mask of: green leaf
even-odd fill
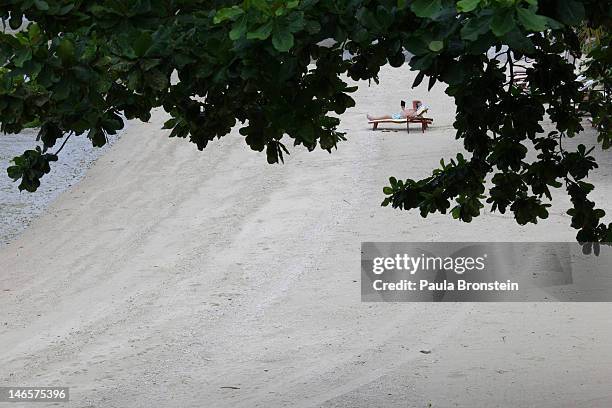
[[[312,35],[316,34],[320,32],[322,27],[321,26],[317,21],[310,20],[305,23],[305,29],[308,33]]]
[[[514,50],[520,51],[528,54],[534,51],[534,46],[532,41],[527,37],[517,28],[514,29],[504,35],[503,39],[507,44],[507,45]]]
[[[304,14],[303,12],[294,12],[287,18],[287,22],[286,25],[288,30],[293,33],[297,32],[303,29],[305,25]]]
[[[151,47],[152,43],[152,37],[150,33],[146,32],[141,32],[137,39],[133,42],[133,47],[135,54],[139,57],[143,57]]]
[[[269,143],[266,146],[266,152],[267,160],[269,164],[274,164],[278,163],[279,159],[279,150],[277,144],[278,143],[274,141]]]
[[[75,51],[74,44],[69,39],[63,38],[60,42],[57,48],[57,54],[63,63],[71,63],[75,58]]]
[[[429,44],[429,49],[434,52],[438,52],[443,49],[444,45],[443,41],[431,41]]]
[[[7,168],[7,173],[9,177],[15,181],[22,177],[23,173],[21,169],[21,167],[14,165],[16,166],[11,166]]]
[[[457,10],[460,12],[468,12],[472,11],[477,8],[480,3],[481,0],[462,0],[458,2],[457,3]]]
[[[35,0],[34,3],[37,9],[43,11],[47,11],[49,10],[49,6],[47,2],[43,0]]]
[[[266,40],[270,35],[272,31],[273,26],[273,22],[272,21],[268,21],[267,23],[261,26],[255,30],[253,31],[248,32],[246,38],[250,40],[254,39],[261,40]]]
[[[455,62],[456,63],[446,64],[442,74],[442,80],[450,85],[457,85],[462,83],[467,75],[465,67],[463,64]]]
[[[409,36],[404,40],[404,47],[411,53],[415,55],[422,55],[428,53],[428,44],[424,41],[423,37],[413,34]]]
[[[546,18],[543,16],[535,14],[535,12],[530,9],[522,8],[518,8],[517,13],[519,21],[525,28],[531,31],[538,32],[545,30],[546,26]]]
[[[416,0],[411,6],[412,12],[419,17],[427,18],[431,18],[437,15],[442,9],[441,0]]]
[[[556,20],[549,17],[545,17],[547,27],[551,28],[551,29],[555,30],[563,28],[564,25],[560,22]]]
[[[13,59],[13,64],[14,62],[15,66],[20,68],[23,67],[24,63],[32,59],[32,52],[31,48],[27,48],[23,47],[25,48],[21,48],[16,52],[15,53]]]
[[[369,34],[368,32],[365,28],[361,27],[352,35],[352,40],[358,43],[364,43],[368,41],[369,39]]]
[[[14,30],[16,30],[20,28],[23,22],[23,15],[17,12],[11,12],[11,16],[9,20],[9,26]]]
[[[411,59],[409,63],[413,70],[417,70],[424,71],[428,69],[433,65],[435,56],[432,54],[428,54],[423,56],[416,56]]]
[[[237,6],[233,6],[228,8],[224,8],[218,11],[215,15],[213,19],[213,24],[218,24],[224,21],[229,20],[233,20],[244,13],[244,10]]]
[[[507,8],[509,9],[504,9],[496,13],[491,20],[490,27],[492,31],[495,36],[500,37],[504,35],[508,32],[515,28],[514,11],[515,10]]]
[[[89,132],[87,136],[92,142],[93,147],[100,147],[104,146],[107,142],[107,140],[103,130],[99,128],[92,128]]]
[[[65,15],[68,13],[73,9],[75,5],[71,3],[72,4],[68,4],[60,8],[58,15]]]
[[[429,78],[428,85],[428,91],[430,91],[433,87],[435,84],[437,80],[436,77],[432,76]]]
[[[235,41],[241,38],[246,34],[247,30],[247,21],[246,17],[243,17],[233,25],[233,27],[229,34],[229,38],[234,41]]]
[[[574,0],[561,0],[556,2],[557,8],[557,19],[565,24],[570,25],[575,25],[579,24],[585,17],[585,8],[582,2]]]
[[[157,69],[154,69],[147,73],[146,80],[146,84],[150,87],[156,90],[164,90],[168,86],[169,82],[167,77],[164,73]]]
[[[424,78],[425,74],[423,71],[420,71],[415,78],[414,83],[413,81],[412,88],[418,87]]]
[[[460,32],[461,33],[461,37],[465,40],[473,41],[477,40],[479,36],[489,31],[490,28],[491,16],[478,16],[480,17],[472,18],[468,19],[466,23],[462,28]]]
[[[246,8],[250,7],[255,9],[261,12],[267,16],[269,16],[272,14],[271,11],[270,3],[266,0],[250,0],[244,2],[247,4]]]
[[[294,43],[294,37],[292,33],[285,29],[281,29],[274,32],[272,39],[272,42],[275,49],[280,52],[287,52],[293,47]]]
[[[40,38],[41,34],[41,30],[39,25],[35,23],[34,24],[30,24],[28,27],[28,36],[30,40],[30,41],[35,42]]]

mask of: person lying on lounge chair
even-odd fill
[[[405,101],[401,101],[401,112],[390,115],[372,116],[374,115],[367,114],[367,118],[369,121],[386,120],[390,119],[394,120],[409,119],[415,118],[421,115],[426,109],[423,105],[419,103],[416,107],[416,109],[406,108],[406,104]]]

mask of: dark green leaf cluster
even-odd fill
[[[7,168],[8,176],[14,180],[22,179],[18,189],[33,192],[40,186],[40,178],[45,174],[49,173],[51,169],[49,163],[58,159],[56,155],[47,153],[43,154],[41,148],[37,146],[35,150],[26,150],[23,155],[19,156],[14,159],[14,165]]]
[[[609,27],[612,20],[612,4],[604,2],[557,1],[489,2],[474,0],[464,0],[456,3],[440,1],[418,1],[407,3],[413,12],[426,20],[414,34],[414,42],[406,47],[417,55],[411,62],[412,67],[420,71],[415,83],[429,75],[430,88],[438,79],[449,84],[447,93],[455,98],[457,109],[455,127],[472,159],[466,160],[461,156],[433,172],[432,176],[422,180],[399,182],[393,177],[384,191],[388,196],[382,204],[404,209],[419,208],[423,217],[430,213],[450,211],[454,218],[468,222],[479,215],[485,199],[493,211],[511,211],[519,224],[535,223],[548,217],[552,188],[565,187],[574,207],[567,212],[572,218],[571,226],[579,230],[578,241],[612,241],[612,226],[600,222],[606,213],[587,198],[593,187],[584,181],[597,164],[583,144],[575,151],[565,151],[562,140],[573,137],[582,130],[583,111],[591,112],[598,131],[598,139],[604,149],[610,148],[610,62],[609,31],[589,56],[587,77],[597,79],[603,91],[589,96],[577,80],[576,64],[569,61],[583,57],[575,26],[584,23]],[[556,130],[545,135],[540,123],[547,117],[555,124]],[[526,81],[522,84],[516,82],[514,73],[520,69],[525,71]],[[527,152],[536,151],[537,160],[527,160]],[[485,197],[487,179],[492,183]]]
[[[34,123],[40,124],[41,149],[38,156],[27,152],[16,159],[9,175],[22,182],[20,188],[35,189],[53,155],[46,153],[61,137],[86,135],[96,147],[105,144],[107,135],[119,131],[126,119],[149,120],[152,109],[161,107],[172,116],[165,124],[172,137],[189,138],[200,150],[238,125],[246,143],[255,151],[265,151],[268,163],[278,163],[289,151],[289,144],[332,151],[346,136],[337,130],[340,115],[355,104],[345,78],[376,81],[382,65],[404,65],[406,49],[413,55],[409,65],[418,72],[414,86],[427,78],[430,89],[438,80],[449,85],[447,93],[455,99],[458,111],[454,125],[470,157],[459,156],[424,180],[396,181],[387,189],[385,203],[404,209],[419,208],[422,215],[450,211],[455,218],[468,222],[480,214],[485,202],[500,212],[511,210],[521,225],[548,217],[550,189],[565,186],[574,206],[570,214],[580,240],[611,240],[610,227],[600,222],[602,214],[587,197],[590,190],[584,180],[596,165],[587,150],[565,151],[561,140],[582,131],[581,113],[591,113],[603,148],[610,148],[610,24],[612,16],[611,1],[577,0],[289,0],[149,0],[78,2],[66,0],[9,0],[0,2],[0,16],[7,30],[0,34],[0,130],[13,134]],[[575,67],[565,56],[582,57],[577,27],[584,24],[594,28],[606,27],[606,34],[588,56],[586,73],[607,91],[587,96],[577,81]],[[548,116],[557,130],[545,135],[540,123]],[[514,71],[523,68],[527,78],[523,85],[516,83]],[[536,150],[536,161],[527,161],[527,151]]]

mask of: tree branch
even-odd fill
[[[57,156],[61,151],[64,147],[70,138],[74,133],[75,132],[70,132],[67,136],[66,138],[60,147],[60,148],[53,154]]]

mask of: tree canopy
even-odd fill
[[[594,187],[585,180],[598,163],[582,144],[574,151],[566,150],[562,141],[581,132],[583,111],[590,114],[597,129],[599,145],[608,150],[612,143],[610,126],[611,42],[612,1],[586,0],[288,0],[130,0],[77,1],[71,0],[0,0],[0,12],[5,30],[0,35],[0,120],[3,133],[17,133],[32,125],[39,126],[38,138],[42,145],[15,158],[7,173],[26,191],[35,191],[62,147],[72,135],[86,135],[96,147],[106,144],[106,136],[122,129],[125,119],[149,120],[152,108],[161,107],[172,116],[165,124],[172,137],[187,138],[203,150],[211,140],[227,135],[237,124],[251,149],[265,151],[268,163],[281,162],[289,144],[332,151],[346,136],[337,130],[340,115],[355,104],[350,94],[355,91],[343,78],[376,81],[382,65],[398,67],[406,63],[404,49],[413,55],[408,64],[418,73],[414,86],[426,79],[431,87],[438,81],[448,84],[447,93],[455,99],[457,110],[454,127],[468,154],[445,160],[429,177],[419,180],[391,178],[383,204],[404,210],[419,209],[422,216],[441,211],[468,223],[479,214],[486,203],[499,212],[511,211],[519,224],[535,223],[548,216],[552,188],[565,188],[573,203],[569,213],[579,241],[612,241],[612,225],[603,223],[604,212],[587,197]],[[577,79],[576,60],[584,64],[584,72],[604,92],[586,92]],[[526,81],[519,85],[513,74],[527,57]],[[580,32],[585,29],[601,33],[587,48]],[[557,129],[548,133],[540,126],[546,115]],[[528,150],[535,150],[537,160],[527,160]]]

